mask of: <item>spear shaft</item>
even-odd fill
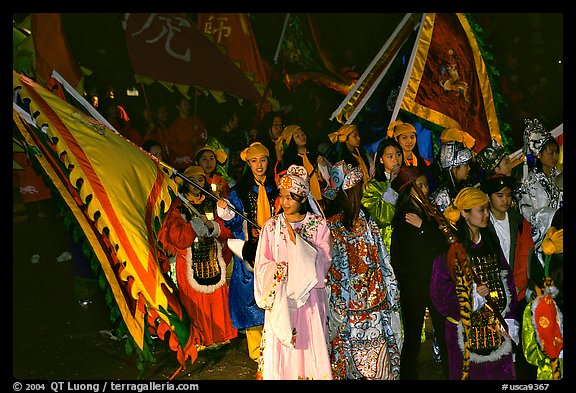
[[[221,199],[225,200],[229,209],[233,211],[245,220],[251,224],[258,229],[261,229],[261,227],[237,209],[228,201],[224,199],[219,197],[211,191],[201,186],[193,180],[183,175],[179,171],[163,162],[152,156],[158,163],[170,173],[180,178],[189,184],[199,189],[201,192],[217,201]]]

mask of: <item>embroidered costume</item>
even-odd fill
[[[430,290],[430,295],[435,307],[446,319],[446,340],[448,355],[450,379],[516,379],[512,354],[512,339],[518,340],[518,326],[515,317],[517,306],[517,297],[511,270],[502,252],[497,239],[489,230],[481,227],[477,243],[470,241],[468,252],[459,241],[451,244],[447,254],[441,254],[434,260]],[[453,203],[444,213],[447,219],[453,224],[458,221],[461,211],[488,204],[488,196],[475,187],[467,187],[460,191]],[[488,286],[489,294],[486,298],[480,296],[476,290],[478,283],[484,283]],[[460,219],[461,231],[468,231],[468,224]]]
[[[399,379],[401,340],[401,332],[399,292],[394,272],[390,263],[390,257],[384,245],[378,226],[360,210],[350,230],[345,227],[343,221],[343,213],[338,213],[327,220],[333,239],[334,257],[328,274],[329,300],[330,304],[329,319],[330,349],[334,379]],[[331,168],[332,185],[330,191],[337,191],[343,193],[361,191],[363,173],[361,169],[340,161]],[[328,198],[331,193],[324,192]]]
[[[266,310],[265,323],[263,328],[259,366],[259,374],[262,379],[332,379],[330,357],[328,353],[326,320],[328,304],[325,282],[326,275],[331,262],[331,248],[330,231],[323,216],[308,212],[303,220],[297,223],[290,223],[285,220],[282,214],[274,216],[265,224],[260,237],[255,266],[255,298],[258,305]],[[286,231],[286,225],[292,225],[298,235],[296,245],[289,240]],[[279,264],[284,260],[288,264]]]
[[[208,200],[203,194],[195,198],[189,194],[186,203],[181,199],[174,200],[164,220],[159,235],[159,240],[168,254],[175,255],[175,276],[182,302],[193,323],[199,328],[194,330],[196,345],[207,346],[224,342],[237,337],[237,331],[232,324],[228,303],[228,286],[226,280],[226,263],[222,256],[222,242],[231,237],[231,233],[224,225],[220,218],[215,217],[215,202]],[[213,224],[213,230],[203,222],[199,214],[208,218]],[[189,167],[184,176],[191,176],[188,169],[195,168],[202,172],[200,167]]]

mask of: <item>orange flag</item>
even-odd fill
[[[226,48],[227,54],[233,61],[238,61],[242,70],[253,78],[253,82],[265,86],[269,79],[270,71],[266,66],[261,57],[250,21],[247,14],[243,13],[199,13],[197,21],[198,28],[204,33],[213,37],[213,43],[217,45],[221,45]]]
[[[71,53],[70,48],[64,34],[61,13],[32,13],[32,34],[35,48],[36,58],[36,63],[35,68],[37,76],[44,81],[48,81],[51,75],[54,69],[67,80],[73,87],[78,87],[82,78],[81,70]]]

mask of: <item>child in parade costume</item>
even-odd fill
[[[377,225],[363,210],[361,203],[363,171],[357,166],[348,165],[343,160],[336,163],[331,169],[331,185],[324,193],[325,197],[335,199],[339,212],[327,219],[333,240],[334,255],[328,275],[329,302],[330,306],[328,319],[332,368],[334,379],[398,380],[400,370],[401,330],[399,292],[395,275]]]
[[[363,173],[363,177],[362,184],[365,185],[371,177],[370,172],[371,165],[370,160],[365,151],[361,146],[361,141],[358,129],[356,125],[349,125],[345,124],[336,131],[329,134],[328,137],[331,142],[336,145],[337,153],[336,152],[337,161],[344,160],[346,164],[359,167]]]
[[[460,189],[462,189],[469,176],[470,170],[470,163],[472,159],[472,151],[461,142],[452,139],[452,141],[442,142],[440,148],[440,156],[436,162],[436,166],[432,168],[432,173],[436,169],[437,173],[433,175],[436,187],[431,193],[431,198],[434,204],[443,212],[449,205]],[[438,163],[440,169],[438,172]]]
[[[218,173],[219,171],[223,171],[223,163],[225,163],[227,159],[227,155],[225,151],[221,149],[215,149],[208,145],[200,146],[195,154],[195,161],[197,165],[203,169],[207,184],[215,196],[219,198],[227,198],[230,192],[230,187],[225,178]],[[227,264],[227,276],[229,279],[232,269],[232,265],[229,263],[233,256],[231,251],[226,241],[222,246],[222,255]]]
[[[518,298],[518,308],[515,318],[519,325],[520,330],[522,330],[523,322],[522,314],[527,304],[526,292],[528,287],[528,262],[530,253],[534,251],[534,244],[531,235],[531,228],[529,223],[516,209],[512,208],[515,179],[510,176],[496,174],[485,179],[481,182],[481,190],[487,194],[490,200],[490,217],[488,227],[490,231],[497,235],[505,257],[512,270]],[[536,377],[535,369],[526,362],[521,345],[514,345],[514,359],[517,379],[532,379]]]
[[[418,370],[420,366],[418,360],[421,344],[421,335],[426,309],[429,310],[445,377],[448,377],[446,344],[444,338],[445,334],[444,319],[433,306],[430,296],[430,281],[432,274],[432,265],[436,256],[447,251],[447,242],[436,220],[429,215],[423,205],[428,199],[428,184],[426,174],[416,166],[401,166],[392,176],[391,187],[399,193],[392,222],[393,228],[390,253],[393,267],[401,294],[400,301],[404,338],[402,349],[400,367],[400,379],[418,379]]]
[[[254,277],[253,268],[260,231],[267,219],[271,217],[274,211],[274,205],[278,191],[269,162],[269,150],[259,142],[255,142],[241,152],[240,158],[249,165],[250,170],[245,172],[236,185],[232,189],[227,201],[224,197],[217,202],[217,215],[223,219],[225,224],[231,231],[236,241],[229,241],[228,245],[234,253],[233,271],[230,280],[229,303],[232,320],[235,328],[246,330],[248,350],[250,358],[257,362],[260,355],[260,343],[262,336],[262,329],[264,322],[264,310],[256,304],[254,296]],[[237,211],[249,219],[248,221],[227,206],[232,205]]]
[[[541,247],[542,242],[556,211],[563,203],[563,193],[555,182],[559,172],[557,168],[559,153],[558,144],[554,138],[537,119],[531,120],[525,118],[524,143],[523,149],[527,159],[535,160],[534,167],[528,171],[523,180],[521,186],[517,191],[517,198],[521,214],[531,223],[532,235],[535,247],[536,255],[540,263],[540,271],[544,265],[544,257]]]
[[[163,222],[158,238],[165,251],[176,257],[175,268],[175,277],[182,303],[194,324],[199,328],[195,330],[195,342],[199,350],[210,346],[217,347],[238,336],[237,330],[233,327],[229,312],[228,301],[228,286],[226,280],[226,263],[222,256],[222,242],[231,237],[231,233],[224,225],[221,219],[215,216],[216,205],[215,200],[209,198],[197,187],[178,178],[177,182],[182,184],[179,188],[179,197],[174,200]],[[199,166],[190,166],[182,173],[201,187],[206,187],[205,173]]]
[[[368,211],[380,229],[383,240],[387,250],[390,250],[390,246],[392,231],[391,221],[394,214],[395,205],[397,198],[397,193],[392,189],[390,180],[392,171],[401,166],[403,161],[402,148],[394,138],[385,138],[379,143],[377,151],[375,155],[375,172],[373,178],[367,182],[362,198],[361,203]]]
[[[308,171],[302,166],[291,165],[279,182],[279,196],[282,212],[267,220],[262,229],[256,254],[254,273],[254,287],[256,303],[265,310],[265,320],[260,347],[260,356],[257,375],[257,379],[332,379],[331,363],[328,351],[327,322],[328,303],[325,281],[332,257],[332,248],[330,231],[319,207],[310,190]]]
[[[398,120],[390,124],[387,131],[387,136],[395,139],[401,146],[403,154],[403,164],[409,166],[416,166],[423,170],[431,163],[419,155],[417,141],[417,135],[415,127],[411,124]]]
[[[195,154],[195,161],[197,165],[201,167],[204,171],[207,183],[209,184],[211,189],[217,197],[228,197],[230,192],[230,188],[228,183],[223,176],[218,173],[218,165],[222,165],[227,160],[227,155],[225,151],[220,149],[215,149],[207,144],[203,146],[199,147]]]
[[[444,216],[451,225],[456,225],[455,240],[451,242],[447,253],[439,255],[434,261],[430,286],[431,298],[435,307],[446,319],[446,337],[450,379],[492,380],[515,379],[515,372],[512,353],[512,341],[519,343],[518,324],[515,318],[518,301],[512,272],[503,254],[497,237],[486,228],[489,220],[489,198],[485,193],[474,187],[466,187],[460,191],[450,206],[444,211]]]
[[[563,378],[563,268],[563,229],[562,208],[559,208],[552,225],[548,230],[542,244],[543,253],[545,257],[545,263],[543,275],[538,282],[528,304],[525,308],[523,314],[522,343],[524,354],[528,362],[537,367],[537,380],[557,380]]]
[[[483,177],[485,179],[497,174],[500,174],[508,176],[512,176],[512,164],[507,153],[505,148],[495,140],[493,138],[490,144],[483,148],[474,158],[484,172]]]

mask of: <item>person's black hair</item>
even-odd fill
[[[303,159],[299,156],[298,152],[298,148],[295,142],[293,136],[282,154],[282,158],[278,164],[277,172],[288,169],[292,165],[296,165],[303,166]],[[312,165],[316,165],[318,155],[317,152],[312,150],[308,148],[308,141],[307,143],[307,154],[308,158]]]
[[[415,202],[411,195],[411,192],[416,183],[412,182],[401,189],[399,193],[396,201],[395,208],[393,216],[391,220],[392,227],[394,227],[397,223],[401,221],[405,221],[405,214],[408,212],[413,212],[417,214],[420,218],[425,219],[427,218],[427,214],[418,203]]]
[[[342,223],[345,228],[351,231],[354,229],[354,223],[361,209],[364,213],[367,219],[369,219],[370,215],[367,209],[362,205],[361,201],[363,190],[363,185],[360,180],[356,185],[346,190],[341,189],[338,191],[334,202],[336,203],[342,215]]]
[[[350,151],[347,146],[345,142],[337,142],[336,151],[337,162],[341,160],[344,160],[346,164],[349,164],[353,166],[358,166],[358,162],[354,155]],[[358,152],[361,158],[364,162],[367,168],[371,167],[370,166],[367,156],[366,150],[361,144],[358,148]]]
[[[248,201],[248,195],[254,185],[257,185],[253,174],[249,167],[248,163],[245,163],[244,171],[233,188],[237,193],[241,200],[245,203]],[[273,165],[271,162],[270,157],[268,157],[268,161],[264,186],[268,188],[268,186],[272,187],[272,191],[268,192],[268,198],[271,202],[276,198],[278,194],[278,189],[274,177]]]
[[[290,191],[290,195],[292,199],[300,203],[301,204],[298,210],[298,213],[302,214],[306,214],[308,212],[313,212],[313,211],[307,198],[301,195],[291,192]],[[283,209],[280,205],[280,209],[278,213],[283,212]]]
[[[403,151],[400,145],[396,139],[391,137],[387,137],[381,141],[378,146],[375,157],[375,170],[374,179],[381,182],[387,180],[385,169],[385,165],[380,161],[380,159],[384,153],[385,149],[390,146],[397,148],[402,155],[402,161],[399,165],[403,165]]]
[[[559,145],[557,141],[553,138],[549,138],[542,147],[540,151],[540,153],[544,151],[548,146],[553,145],[557,147],[558,151],[559,151]],[[543,166],[541,160],[537,157],[535,157],[535,160],[534,169],[539,172],[543,172]]]

